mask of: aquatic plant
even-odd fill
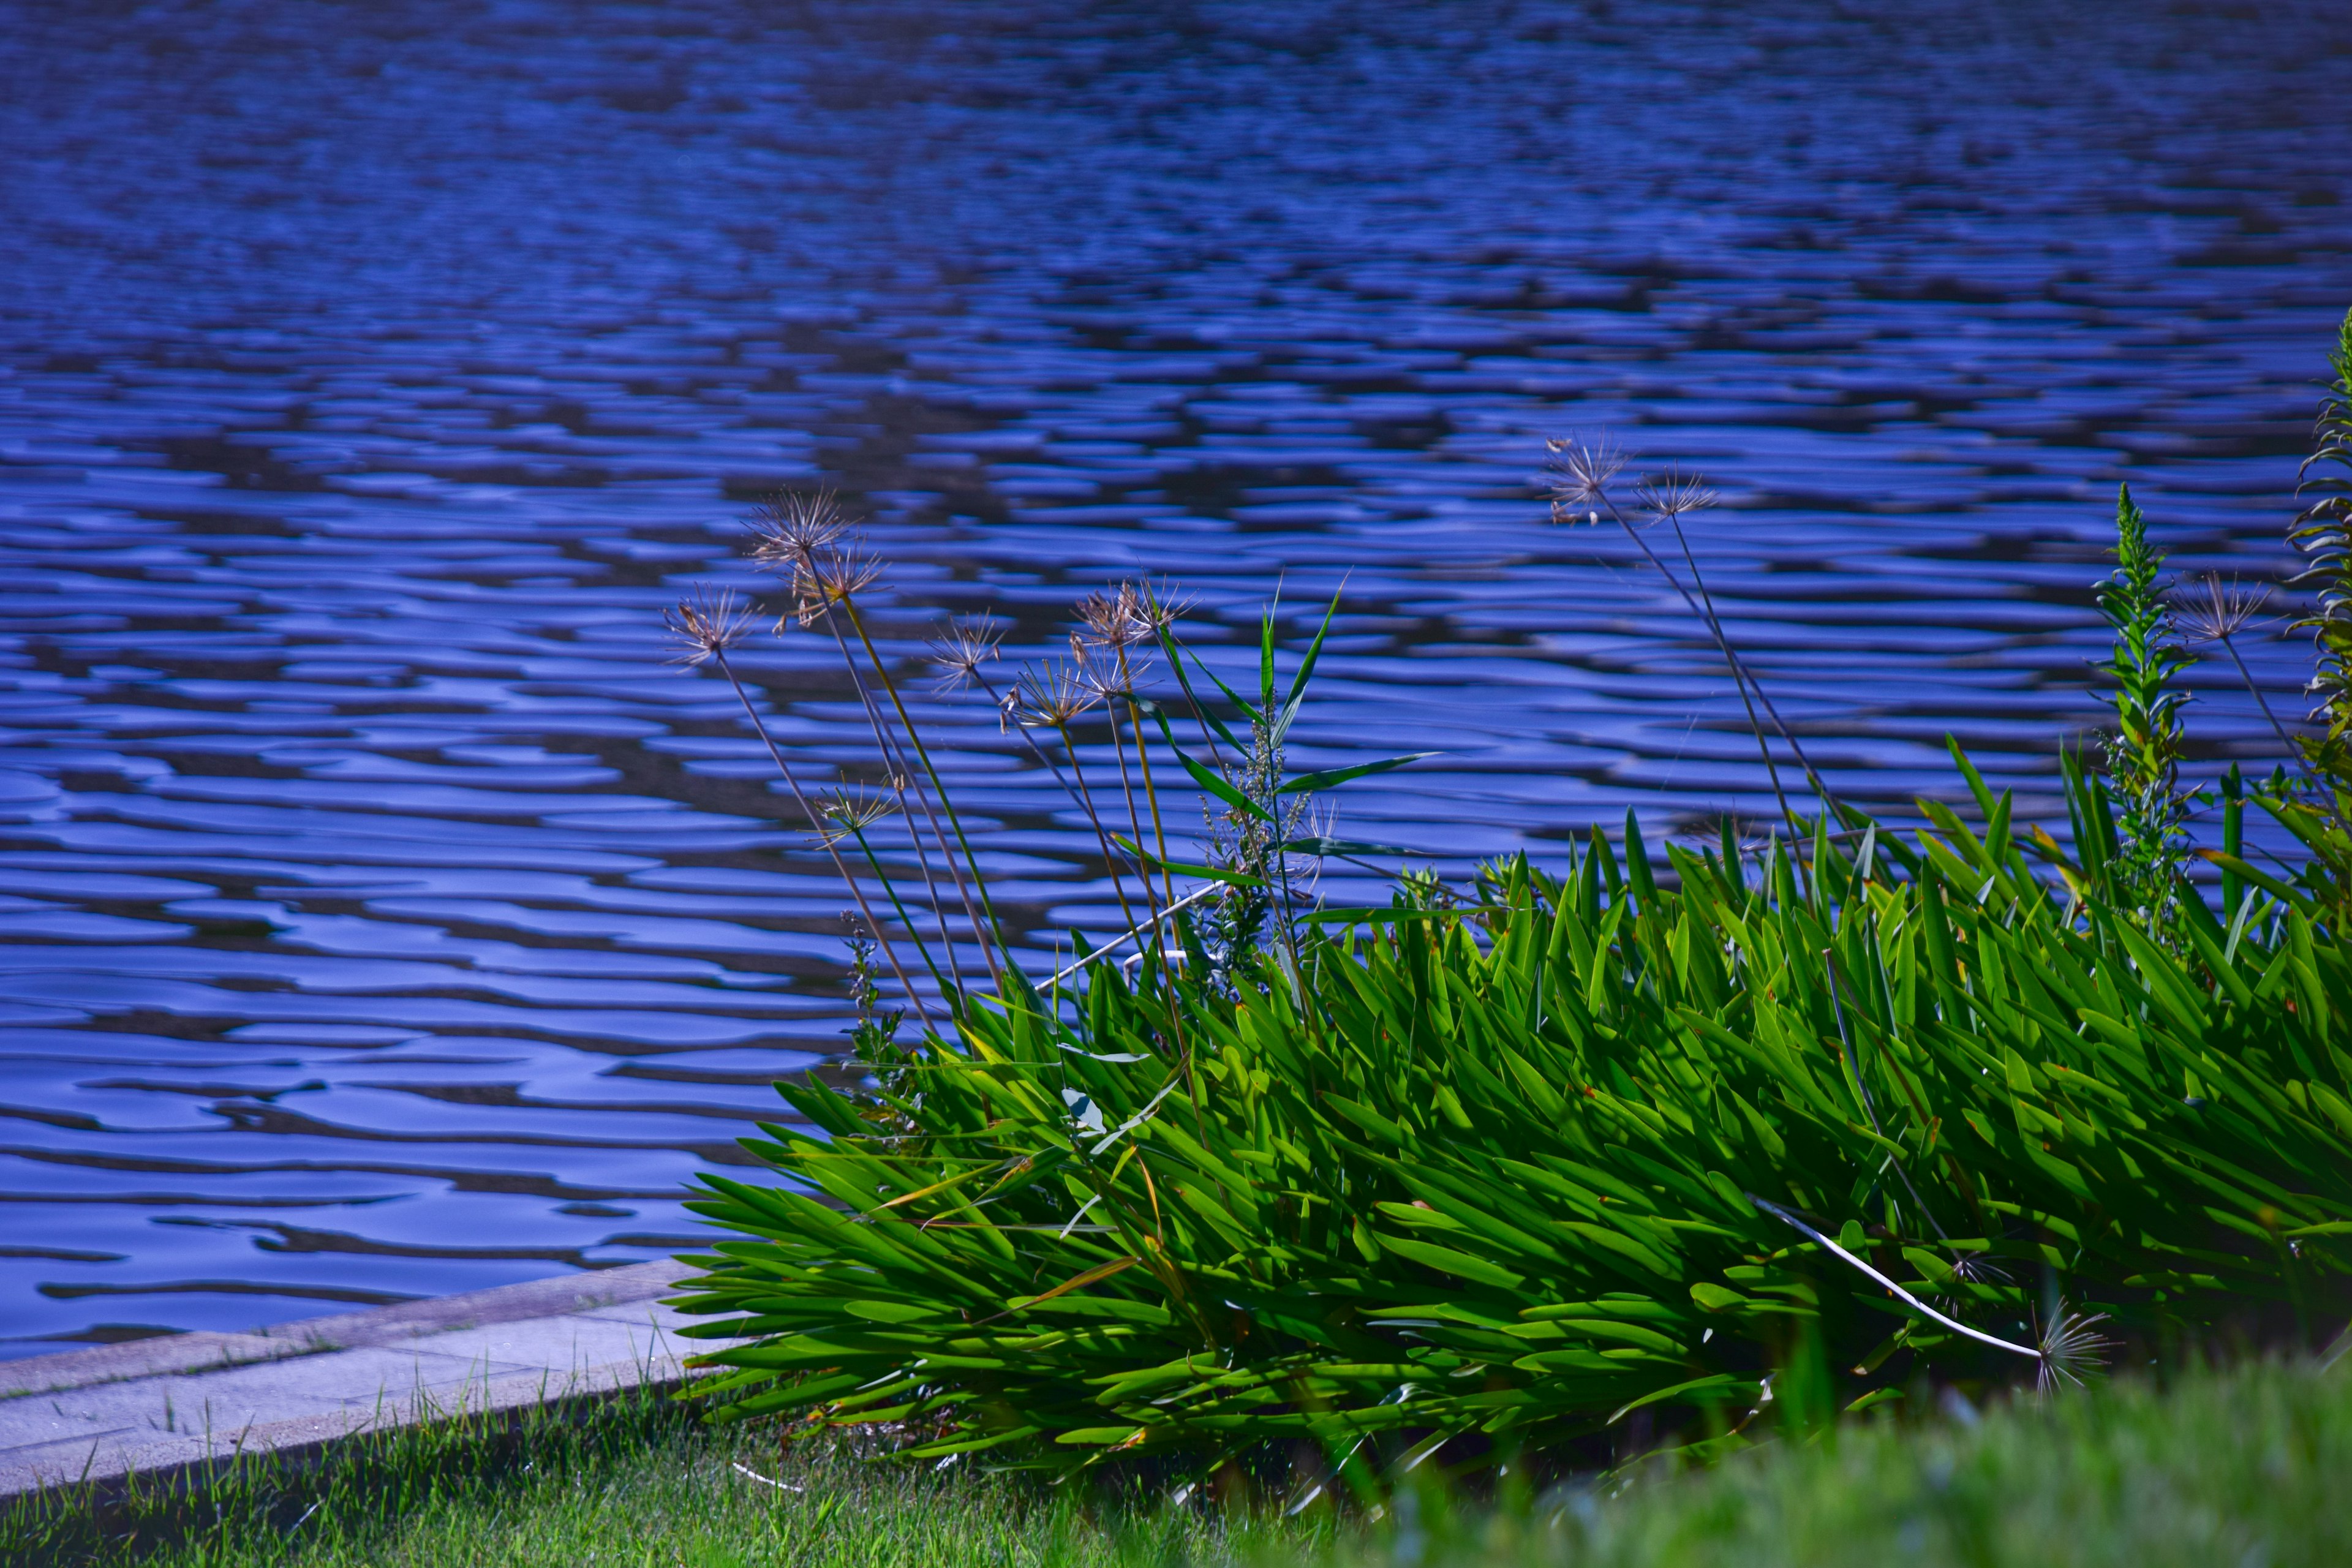
[[[1338,602],[1284,677],[1276,614],[1260,621],[1254,695],[1244,698],[1184,643],[1165,593],[1130,583],[1087,603],[1066,656],[998,689],[985,633],[956,629],[934,647],[947,685],[983,689],[1085,812],[1128,929],[1039,983],[975,913],[992,990],[965,980],[929,870],[898,911],[952,1021],[905,1044],[869,1022],[856,1037],[869,1087],[778,1086],[814,1131],[777,1122],[744,1145],[782,1184],[710,1175],[696,1208],[727,1231],[680,1298],[717,1340],[701,1394],[722,1418],[782,1414],[898,1433],[908,1454],[1072,1468],[1156,1456],[1203,1470],[1274,1445],[1306,1443],[1344,1484],[1371,1488],[1433,1455],[1634,1451],[1669,1432],[1703,1453],[1958,1384],[2080,1382],[2116,1347],[2158,1359],[2234,1334],[2310,1342],[2352,1312],[2352,1058],[2338,1037],[2352,990],[2337,903],[2243,858],[2243,800],[2232,774],[2219,917],[2187,880],[2179,642],[2141,513],[2119,496],[2116,572],[2102,586],[2116,724],[2104,778],[2064,758],[2071,841],[2026,826],[1954,747],[1979,826],[1927,798],[1907,837],[1833,800],[1724,630],[1681,525],[1704,491],[1677,475],[1644,486],[1648,525],[1674,531],[1680,574],[1612,500],[1615,453],[1559,445],[1556,513],[1610,510],[1717,641],[1772,765],[1768,719],[1822,802],[1751,860],[1726,819],[1717,848],[1667,847],[1658,869],[1636,822],[1573,850],[1556,872],[1514,856],[1462,887],[1402,876],[1385,908],[1322,908],[1306,885],[1320,859],[1394,853],[1332,837],[1311,800],[1413,755],[1294,775],[1283,759]],[[788,503],[798,542],[774,548],[807,621],[836,616],[885,760],[921,755],[929,844],[988,907],[985,880],[856,607],[871,574],[810,564],[846,546],[834,511]],[[1179,773],[1202,793],[1212,818],[1202,861],[1171,858],[1159,781]],[[2255,798],[2318,835],[2340,820],[2281,786]],[[872,879],[892,885],[871,843],[854,833]],[[1142,690],[1154,652],[1176,693]]]
[[[1782,821],[1793,840],[1803,837],[1785,790],[1759,711],[1759,707],[1801,770],[1816,797],[1828,807],[1830,793],[1761,682],[1727,635],[1682,523],[1683,517],[1713,505],[1717,496],[1696,477],[1675,470],[1644,478],[1637,483],[1637,499],[1646,516],[1639,522],[1620,507],[1612,483],[1627,464],[1626,455],[1611,439],[1570,437],[1549,440],[1553,521],[1565,525],[1597,524],[1604,510],[1704,626],[1724,658],[1747,713]],[[1688,585],[1646,541],[1645,527],[1662,522],[1670,525],[1691,580]]]
[[[1100,970],[1074,1017],[1023,997],[970,1011],[964,1042],[919,1049],[870,1097],[785,1086],[818,1136],[778,1124],[751,1149],[808,1193],[713,1177],[701,1211],[755,1241],[721,1243],[691,1299],[760,1342],[715,1352],[733,1408],[901,1426],[921,1456],[1015,1447],[1067,1465],[1143,1452],[1214,1461],[1268,1442],[1313,1440],[1334,1462],[1405,1466],[1454,1438],[1545,1449],[1613,1432],[1643,1409],[1696,1441],[1905,1397],[1924,1380],[1998,1380],[2011,1351],[2042,1376],[2079,1373],[2086,1313],[2152,1352],[2229,1325],[2292,1336],[2342,1321],[2352,1254],[2352,1086],[2325,1022],[2352,992],[2343,953],[2302,913],[2277,911],[2273,937],[2191,923],[2195,961],[2177,960],[2105,909],[2074,930],[2006,836],[1948,832],[1851,861],[1816,839],[1818,897],[1802,896],[1785,846],[1752,881],[1721,854],[1670,851],[1680,889],[1661,888],[1638,849],[1595,841],[1558,881],[1514,859],[1458,908],[1323,912],[1292,967],[1266,964],[1235,997],[1175,975],[1200,1071],[1190,1109],[1162,1008]]]

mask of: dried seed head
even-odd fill
[[[1097,647],[1120,651],[1156,641],[1190,606],[1192,602],[1146,582],[1122,582],[1113,592],[1090,595],[1075,606],[1085,639]]]
[[[1626,464],[1625,453],[1606,435],[1591,439],[1576,437],[1547,440],[1554,521],[1573,523],[1577,509],[1607,504],[1607,487]]]
[[[1149,654],[1137,654],[1125,647],[1110,650],[1088,645],[1082,633],[1073,632],[1069,638],[1071,679],[1103,702],[1129,696],[1152,662]]]
[[[1146,581],[1136,584],[1137,616],[1148,633],[1154,638],[1171,628],[1181,617],[1189,612],[1196,601],[1193,596],[1180,595],[1164,583],[1156,586]]]
[[[1085,679],[1082,663],[1076,658],[1024,672],[1016,688],[1018,704],[1013,721],[1025,728],[1062,728],[1093,708],[1100,699],[1093,686]]]
[[[692,667],[712,660],[741,642],[751,631],[755,620],[748,605],[732,591],[697,585],[677,605],[664,612],[663,620],[677,646],[670,661]]]
[[[1081,631],[1074,636],[1074,643],[1080,638],[1098,648],[1125,649],[1151,638],[1154,628],[1146,617],[1143,598],[1133,583],[1121,583],[1114,592],[1091,594],[1076,605],[1076,613],[1081,623]]]
[[[803,626],[812,626],[831,605],[846,602],[879,579],[883,568],[877,558],[854,545],[832,547],[793,568],[792,584],[796,603],[794,611]]]
[[[963,618],[953,621],[943,634],[929,640],[926,645],[940,670],[935,684],[940,692],[952,692],[980,680],[980,667],[995,657],[1003,635],[983,619]]]
[[[1672,520],[1713,506],[1717,499],[1715,491],[1705,486],[1699,478],[1671,468],[1661,474],[1645,477],[1636,487],[1637,499],[1656,521]]]
[[[2045,1393],[2064,1384],[2083,1386],[2085,1373],[2098,1371],[2107,1352],[2116,1348],[2118,1342],[2096,1331],[2096,1325],[2107,1321],[2107,1314],[2075,1314],[2063,1311],[2063,1303],[2054,1320],[2042,1327],[2037,1345],[2041,1356],[2036,1386]]]
[[[889,798],[840,791],[821,798],[815,805],[818,818],[814,835],[826,847],[859,834],[874,823],[891,814],[895,807]]]
[[[1996,1284],[2008,1282],[2011,1277],[2007,1269],[1988,1253],[1965,1253],[1951,1260],[1951,1270],[1955,1279],[1962,1281]]]
[[[2267,584],[2244,584],[2233,577],[2226,583],[2217,573],[2184,585],[2175,600],[2175,616],[2186,641],[2191,644],[2228,640],[2256,620],[2268,605],[2271,590]]]
[[[761,505],[746,522],[753,535],[752,556],[762,563],[787,569],[803,567],[820,552],[833,545],[848,531],[849,524],[842,514],[835,497],[830,491],[813,494],[782,492]]]

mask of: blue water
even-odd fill
[[[1346,791],[1339,830],[1468,859],[1642,813],[1654,836],[1769,812],[1762,772],[1719,659],[1619,531],[1552,527],[1538,486],[1545,437],[1603,429],[1722,490],[1692,542],[1738,638],[1842,792],[1885,809],[1948,783],[1946,732],[2046,813],[2058,742],[2095,718],[2083,668],[2116,483],[2129,480],[2179,566],[2276,579],[2324,343],[2352,294],[2347,34],[2321,6],[2024,5],[0,5],[0,1354],[176,1328],[229,1327],[657,1256],[693,1233],[679,1189],[777,1104],[765,1084],[840,1048],[842,894],[788,816],[723,684],[665,666],[657,611],[691,582],[761,585],[733,552],[750,500],[781,486],[838,488],[890,563],[886,644],[910,665],[945,611],[1005,617],[1014,655],[1050,647],[1077,595],[1147,572],[1199,596],[1191,636],[1228,646],[1280,584],[1295,649],[1307,605],[1340,594],[1333,650],[1295,763],[1443,747],[1444,759]],[[1115,920],[1082,823],[982,705],[927,706],[1031,941]],[[813,632],[746,654],[800,766],[870,779],[853,697]],[[2196,671],[2200,754],[2267,768],[2279,748],[2227,666]],[[2308,649],[2274,625],[2245,652],[2290,715]]]

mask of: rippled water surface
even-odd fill
[[[1181,584],[1213,659],[1267,600],[1341,602],[1322,700],[1302,723],[1299,764],[1442,747],[1446,757],[1342,795],[1341,831],[1465,858],[1551,840],[1639,805],[1655,834],[1769,805],[1733,691],[1706,643],[1618,532],[1550,527],[1537,484],[1546,435],[1601,428],[1722,489],[1693,542],[1740,638],[1842,789],[1886,805],[1937,787],[1948,731],[2042,805],[2060,736],[2089,721],[2090,596],[2117,480],[2130,479],[2179,563],[2272,576],[2328,324],[2352,298],[2347,34],[2316,5],[1319,5],[385,4],[0,7],[0,1354],[169,1328],[226,1327],[655,1256],[692,1234],[680,1187],[777,1104],[766,1083],[840,1047],[842,895],[792,822],[722,683],[666,667],[656,614],[687,584],[761,584],[733,556],[748,502],[780,487],[840,489],[890,563],[887,649],[909,666],[943,612],[993,613],[1041,650],[1083,593],[1139,572]],[[941,700],[929,713],[992,864],[1035,938],[1113,919],[1077,819],[983,709]],[[865,777],[855,700],[814,633],[745,655],[800,766]],[[2249,699],[2215,677],[2196,715],[2212,757],[2276,754]],[[2275,638],[2249,651],[2289,712],[2302,650]]]

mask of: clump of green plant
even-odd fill
[[[1471,1435],[1501,1449],[1634,1440],[1633,1415],[1702,1442],[1906,1396],[1923,1382],[2078,1377],[2113,1331],[2152,1352],[2233,1322],[2273,1334],[2340,1321],[2352,1222],[2352,1086],[2325,1020],[2352,994],[2343,957],[2300,913],[2278,910],[2273,942],[2192,923],[2197,971],[2095,907],[2100,936],[2072,928],[2007,837],[1946,830],[1851,861],[1816,840],[1818,898],[1801,895],[1785,849],[1753,880],[1718,856],[1673,852],[1680,889],[1661,889],[1637,850],[1596,843],[1559,882],[1515,860],[1461,910],[1354,911],[1371,934],[1305,937],[1296,994],[1281,975],[1227,998],[1178,978],[1200,1073],[1187,1107],[1157,1005],[1102,972],[1073,1019],[1017,999],[971,1011],[964,1043],[930,1048],[910,1077],[921,1092],[869,1104],[813,1084],[785,1089],[822,1137],[778,1125],[751,1151],[813,1193],[712,1178],[702,1212],[756,1240],[721,1244],[689,1299],[759,1342],[714,1352],[736,1409],[902,1425],[926,1457],[1013,1447],[1068,1466],[1125,1454],[1181,1454],[1206,1467],[1268,1443],[1312,1440],[1335,1467],[1396,1468]]]
[[[950,1020],[865,1058],[874,1088],[779,1085],[806,1126],[770,1125],[745,1147],[782,1178],[772,1186],[712,1175],[698,1209],[728,1231],[680,1300],[710,1316],[713,1411],[881,1428],[934,1460],[973,1452],[1060,1471],[1145,1458],[1206,1474],[1276,1445],[1318,1457],[1322,1484],[1373,1489],[1433,1456],[1626,1455],[1664,1436],[1705,1454],[1946,1387],[2082,1380],[2117,1348],[2158,1360],[2231,1334],[2308,1342],[2352,1311],[2352,1058],[2341,1038],[2352,969],[2323,900],[2242,858],[2234,795],[2222,919],[2187,885],[2179,643],[2140,512],[2120,497],[2116,572],[2104,587],[2117,725],[2105,781],[2067,762],[2074,847],[2028,827],[1954,748],[1979,826],[1930,799],[1907,839],[1833,799],[1727,638],[1681,529],[1696,482],[1657,482],[1647,507],[1683,542],[1682,590],[1822,805],[1751,858],[1726,822],[1719,849],[1668,848],[1660,872],[1633,818],[1549,871],[1516,857],[1462,890],[1408,876],[1383,909],[1321,908],[1301,883],[1315,859],[1390,853],[1333,837],[1305,802],[1410,755],[1297,776],[1282,758],[1331,617],[1281,680],[1275,616],[1261,623],[1254,701],[1184,646],[1164,596],[1133,584],[1086,605],[1067,659],[996,690],[977,634],[938,646],[951,678],[986,689],[1092,826],[1129,929],[1039,980],[1016,963],[935,770],[895,776],[913,868],[854,837]],[[836,555],[779,545],[804,624],[835,616],[884,759],[924,754],[856,603],[872,578],[828,510],[818,528],[792,502],[775,511]],[[1202,862],[1171,858],[1158,780],[1175,773],[1202,792],[1213,826]],[[1562,498],[1605,501],[1613,458],[1569,447]],[[926,856],[946,862],[992,989],[955,948],[943,884]],[[681,625],[694,653],[727,669],[709,611]],[[1182,700],[1144,695],[1146,652],[1163,658]]]

